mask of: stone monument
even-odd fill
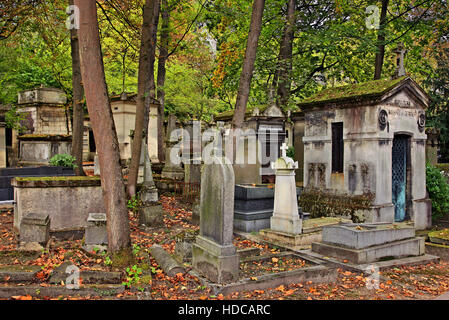
[[[184,171],[181,166],[181,163],[176,163],[171,156],[172,150],[179,141],[172,141],[171,136],[172,132],[176,129],[176,117],[170,114],[168,122],[165,155],[165,165],[160,176],[164,179],[180,180],[184,179]]]
[[[321,231],[324,226],[338,224],[342,222],[351,222],[348,220],[331,217],[323,219],[309,219],[303,222],[303,214],[301,209],[298,205],[298,196],[295,179],[295,171],[298,167],[298,163],[287,157],[286,152],[288,148],[285,143],[281,146],[282,155],[276,162],[272,163],[272,167],[276,172],[273,215],[270,219],[270,229],[264,229],[260,230],[260,235],[266,240],[276,243],[281,246],[296,249],[305,246],[310,246],[311,242],[321,241]]]
[[[144,147],[142,151],[144,154],[144,179],[140,193],[140,199],[144,202],[158,202],[158,191],[155,185],[153,178],[151,161],[149,155],[147,144],[144,144]]]
[[[218,283],[229,283],[237,280],[239,272],[239,259],[233,241],[234,194],[234,190],[235,180],[232,165],[222,156],[215,156],[220,152],[214,152],[212,158],[213,162],[204,166],[201,178],[200,230],[201,231],[192,247],[193,267],[196,269],[209,280]],[[217,143],[214,149],[218,149]]]
[[[272,167],[276,172],[275,192],[273,216],[271,218],[271,229],[275,231],[285,232],[293,234],[302,234],[302,217],[299,217],[296,185],[295,178],[295,171],[298,167],[298,163],[287,157],[286,152],[288,148],[285,143],[281,146],[282,156],[274,163],[272,163]]]

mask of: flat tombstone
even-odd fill
[[[20,241],[26,243],[36,242],[43,245],[46,245],[49,239],[50,221],[49,215],[33,213],[29,213],[29,214],[23,217],[21,222],[20,231]]]
[[[226,283],[238,280],[239,260],[233,242],[234,191],[235,180],[232,165],[225,162],[225,158],[212,156],[214,163],[205,165],[203,171],[201,178],[202,185],[201,190],[200,219],[200,232],[193,247],[193,266],[211,281],[218,283]]]

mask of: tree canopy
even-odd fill
[[[383,29],[385,50],[382,78],[392,77],[396,66],[394,50],[401,41],[407,50],[406,71],[438,100],[438,105],[429,110],[437,125],[447,111],[447,90],[448,76],[446,71],[449,21],[449,3],[444,0],[389,0],[383,28],[375,25],[375,8],[381,11],[382,1],[362,0],[295,0],[291,62],[291,70],[287,73],[290,84],[289,100],[282,108],[295,109],[297,103],[324,88],[344,84],[365,82],[373,79],[376,53],[379,49],[378,35]],[[249,29],[252,0],[167,0],[169,23],[167,28],[160,27],[163,19],[159,19],[158,37],[168,37],[165,90],[165,113],[173,113],[182,118],[210,119],[212,115],[234,108]],[[2,88],[0,95],[0,104],[15,103],[18,91],[42,85],[62,88],[72,98],[71,75],[70,34],[65,26],[68,0],[45,1],[7,0],[0,5],[0,81]],[[108,1],[98,0],[97,7],[105,72],[109,93],[137,92],[137,79],[143,0]],[[279,64],[279,53],[287,18],[287,0],[266,0],[248,104],[250,106],[267,104],[272,90],[277,84],[276,73],[283,66]],[[156,59],[161,55],[157,49]]]

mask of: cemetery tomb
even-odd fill
[[[361,264],[372,263],[388,259],[397,259],[414,256],[421,256],[425,254],[424,237],[415,237],[415,230],[413,225],[407,223],[389,224],[384,223],[362,224],[355,224],[351,223],[334,226],[327,226],[323,228],[322,237],[322,241],[312,243],[312,251],[323,256],[345,259],[354,264]]]
[[[25,116],[25,120],[21,121],[26,130],[22,135],[18,136],[19,148],[18,163],[23,166],[47,165],[49,161],[56,154],[71,153],[71,129],[66,118],[65,107],[67,100],[65,93],[60,89],[40,87],[32,90],[22,91],[18,93],[18,108]]]
[[[241,130],[242,134],[241,139],[237,147],[236,153],[233,160],[236,184],[260,184],[270,182],[274,182],[274,173],[269,164],[278,158],[280,146],[286,141],[287,131],[290,125],[285,121],[286,117],[282,110],[273,103],[264,106],[248,107],[245,116],[245,121]],[[214,120],[219,121],[223,121],[227,127],[230,126],[234,111],[230,110],[217,115]],[[248,155],[257,154],[255,163],[250,163]]]
[[[61,237],[69,237],[82,238],[84,234],[84,229],[87,225],[87,221],[89,213],[94,212],[105,212],[101,183],[98,177],[60,176],[56,177],[18,177],[13,179],[11,184],[14,188],[14,198],[15,202],[14,211],[14,229],[20,232],[20,228],[23,217],[32,212],[44,212],[49,214],[50,220],[50,232],[55,235]]]
[[[305,114],[304,157],[304,201],[300,203],[304,210],[315,216],[319,216],[326,212],[330,216],[337,215],[341,212],[351,212],[353,222],[395,222],[412,221],[417,230],[431,227],[431,204],[426,192],[426,151],[425,111],[429,103],[429,97],[419,85],[408,76],[393,79],[378,80],[322,90],[317,95],[307,99],[298,105]],[[334,203],[335,207],[323,208],[323,203]],[[370,200],[368,204],[356,201],[364,197]],[[307,197],[308,193],[320,193],[319,197]],[[342,196],[348,201],[333,201]],[[349,202],[355,204],[352,208],[348,206]],[[321,200],[315,202],[313,198]]]

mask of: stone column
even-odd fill
[[[202,164],[201,149],[201,122],[196,120],[187,121],[185,126],[186,137],[183,137],[183,159],[185,176],[184,180],[186,185],[183,191],[184,196],[188,197],[192,197],[191,193],[198,191],[201,181],[201,168]],[[196,225],[199,225],[200,213],[199,206],[200,204],[199,197],[193,197],[192,214],[192,218],[191,222]]]
[[[143,182],[142,187],[140,193],[140,198],[144,203],[149,202],[158,202],[158,191],[153,180],[152,169],[151,161],[149,156],[148,147],[145,143],[142,151],[144,154],[144,167]]]
[[[233,241],[234,196],[235,180],[232,165],[223,157],[212,156],[213,164],[209,164],[204,166],[201,178],[200,229],[200,233],[192,247],[193,261],[193,266],[209,280],[218,283],[228,283],[238,280],[239,264],[239,259]]]
[[[282,147],[282,157],[272,164],[272,168],[276,170],[275,194],[273,215],[271,218],[271,230],[293,234],[302,234],[302,220],[298,212],[298,204],[295,179],[295,171],[298,167],[298,163],[286,156],[287,145],[284,143]]]
[[[177,141],[171,141],[170,137],[172,132],[176,129],[176,118],[173,114],[169,116],[168,124],[166,142],[165,165],[160,176],[164,179],[181,180],[184,178],[184,171],[182,168],[180,162],[179,164],[174,162],[170,155],[174,146],[179,142]]]

